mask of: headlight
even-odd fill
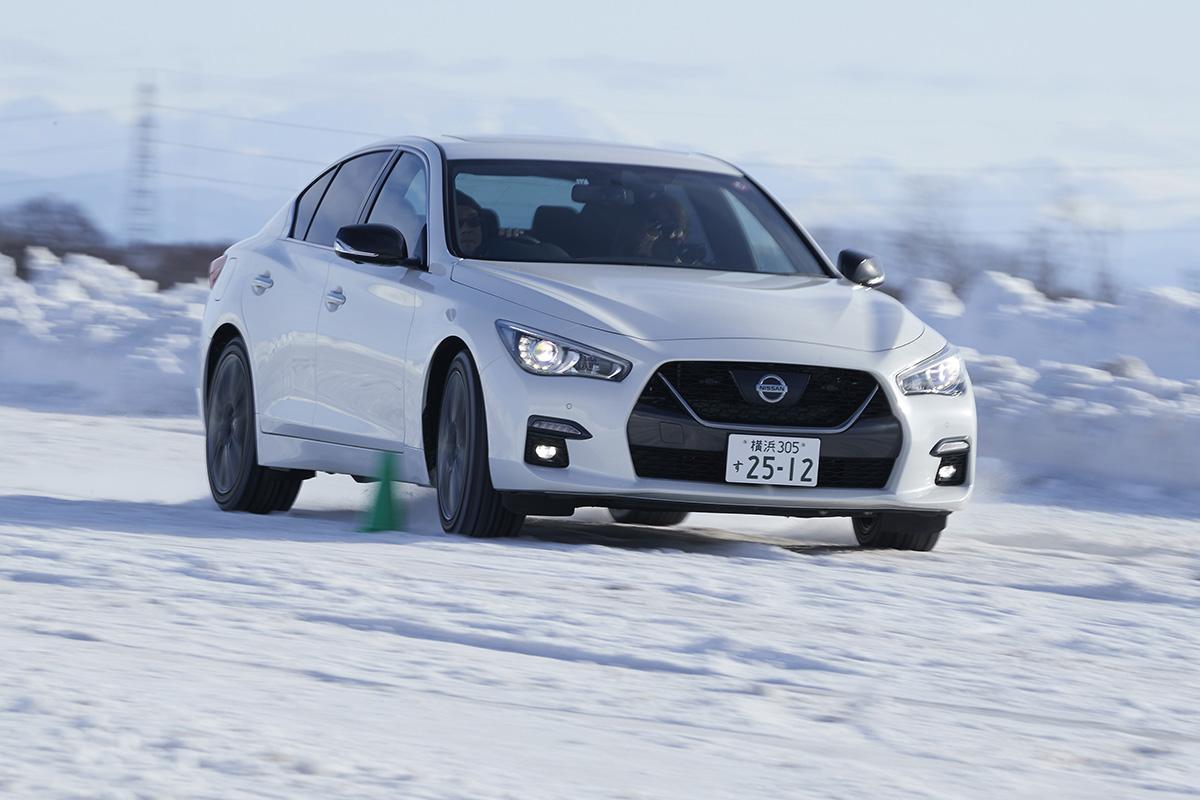
[[[954,396],[964,393],[966,385],[966,373],[964,364],[954,348],[948,346],[939,353],[899,373],[897,377],[897,382],[903,394],[909,395],[924,394],[933,394]]]
[[[528,372],[539,375],[587,377],[618,381],[622,380],[631,368],[631,362],[555,335],[500,320],[496,322],[497,331],[516,363]]]

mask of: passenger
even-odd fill
[[[488,229],[484,217],[489,214],[495,220],[495,212],[485,209],[471,197],[462,191],[455,191],[457,238],[458,248],[463,256],[480,259],[495,258],[513,260],[557,261],[561,262],[570,261],[570,256],[563,249],[553,244],[541,242],[527,234],[522,234],[514,238],[498,238],[494,222]]]
[[[484,247],[484,234],[482,214],[482,207],[473,198],[461,191],[455,191],[457,242],[460,250],[466,256],[482,255]]]

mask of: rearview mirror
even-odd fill
[[[876,264],[872,256],[858,251],[848,250],[842,250],[838,257],[838,269],[849,281],[868,287],[876,287],[884,283],[884,273]]]
[[[334,250],[339,256],[355,262],[388,265],[416,266],[416,262],[409,259],[407,244],[402,233],[394,227],[382,224],[343,225],[338,231],[334,243]]]
[[[631,205],[636,201],[633,192],[623,186],[614,185],[574,184],[571,190],[571,200],[576,203],[589,204],[593,203],[606,206],[624,206]]]

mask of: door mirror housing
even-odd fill
[[[838,257],[838,268],[844,277],[857,284],[868,287],[876,287],[882,285],[884,281],[884,273],[876,264],[873,257],[860,251],[848,250],[842,250]]]
[[[343,226],[338,230],[334,243],[334,251],[341,257],[359,263],[368,263],[389,266],[401,266],[416,267],[420,266],[417,259],[410,258],[406,241],[402,233],[393,226],[381,224],[360,224]]]

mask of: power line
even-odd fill
[[[153,144],[200,150],[204,151],[231,154],[248,157],[274,160],[299,164],[324,166],[327,162],[262,153],[255,153],[242,150],[174,141],[154,140]]]
[[[78,111],[66,111],[44,112],[35,114],[17,115],[0,117],[0,124],[12,122],[18,122],[58,118],[73,116],[97,114],[125,110],[127,106],[116,106],[118,107],[97,108]]]
[[[179,107],[154,104],[154,108],[171,112],[195,114],[238,121],[256,123],[290,128],[377,138],[386,138],[386,134],[296,123],[263,118],[237,115],[201,109]]]
[[[799,169],[808,171],[906,173],[914,175],[931,174],[969,176],[984,173],[1031,173],[1060,171],[1065,172],[1127,172],[1184,171],[1200,170],[1200,163],[1142,165],[1076,165],[1062,164],[1036,165],[1020,164],[983,166],[974,168],[927,166],[906,166],[898,164],[831,164],[807,162],[765,161],[742,161],[737,164],[748,168],[755,167],[774,169]]]
[[[296,186],[285,187],[199,175],[188,174],[152,169],[148,174],[170,177],[234,185],[279,191],[291,192],[296,190]],[[33,176],[0,181],[0,187],[32,183],[63,181],[72,181],[86,176],[74,175],[59,175],[57,176]]]
[[[285,187],[242,181],[219,178],[208,176],[179,173],[159,170],[155,170],[153,174],[161,176],[225,184],[287,192],[295,191],[297,187]]]
[[[95,149],[120,144],[125,144],[125,140],[108,140],[104,141],[71,145],[52,146],[6,151],[0,151],[0,157],[31,155],[46,153],[68,152]]]
[[[0,182],[0,187],[14,185],[43,182],[49,182],[66,179],[69,179],[75,176],[41,176],[39,177],[29,177],[4,181]]]

